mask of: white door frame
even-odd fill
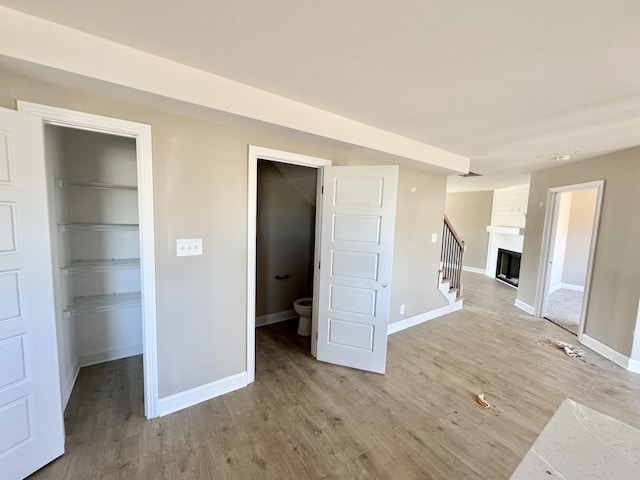
[[[559,200],[562,193],[582,190],[597,189],[597,198],[591,237],[585,284],[579,328],[577,338],[581,341],[584,330],[587,307],[591,286],[593,266],[603,199],[604,187],[604,180],[549,188],[547,196],[547,202],[537,283],[534,316],[542,317],[545,312],[546,302],[549,294],[551,269],[550,263],[553,252],[552,244],[555,239]]]
[[[316,204],[315,265],[317,265],[320,250],[321,191],[323,167],[333,164],[330,160],[256,146],[249,144],[248,159],[248,191],[247,258],[247,340],[246,344],[247,352],[247,383],[252,383],[255,379],[255,328],[256,262],[256,233],[257,211],[257,169],[258,159],[304,166],[318,169],[317,195]],[[317,277],[318,270],[314,267],[314,279],[312,331],[312,353],[315,357],[317,323],[316,319],[318,298],[317,291],[318,284]]]
[[[144,399],[145,416],[149,419],[158,417],[158,374],[155,264],[155,245],[153,191],[152,146],[151,126],[144,124],[22,101],[17,101],[17,110],[43,119],[43,124],[60,126],[132,138],[136,140],[140,245],[143,345]]]

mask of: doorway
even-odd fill
[[[314,284],[315,238],[317,200],[318,168],[258,158],[257,167],[256,268],[256,354],[258,371],[271,366],[270,359],[276,351],[283,350],[281,357],[293,351],[310,353],[311,321],[299,320],[293,305],[295,301],[309,303],[308,299],[313,297]]]
[[[313,261],[311,272],[311,286],[307,278],[303,287],[307,292],[310,288],[313,299],[312,309],[313,313],[311,336],[311,352],[315,357],[316,338],[317,286],[318,280],[317,269],[312,267],[316,264],[319,254],[320,216],[321,203],[322,167],[331,165],[331,161],[297,154],[258,147],[250,145],[249,150],[248,238],[247,309],[247,383],[255,381],[256,344],[255,329],[259,324],[266,324],[286,318],[293,318],[292,305],[283,310],[289,303],[282,291],[299,294],[294,287],[290,271],[280,271],[281,266],[286,270],[294,265],[279,264],[269,266],[264,254],[259,257],[260,248],[268,245],[260,242],[266,239],[258,239],[258,180],[259,170],[270,172],[275,182],[296,183],[290,187],[298,193],[293,196],[302,197],[301,203],[310,201],[309,193],[301,194],[299,190],[311,180],[306,168],[315,170],[315,205],[313,235]],[[279,292],[272,306],[268,306],[269,286]],[[276,242],[281,232],[275,232],[269,242]],[[286,256],[287,245],[283,245],[283,252],[278,252],[277,257]],[[305,265],[295,265],[296,271],[304,272]],[[262,284],[259,292],[256,275],[260,275]],[[297,178],[291,182],[286,175]],[[290,167],[299,167],[305,169],[301,171]],[[283,201],[285,195],[279,195]],[[260,318],[256,321],[256,312]],[[300,183],[302,176],[305,180]],[[266,311],[274,308],[273,312]]]
[[[602,199],[603,181],[549,189],[542,258],[543,266],[540,270],[543,281],[538,304],[538,315],[548,320],[576,336],[580,339],[584,330],[584,322],[588,300],[591,272],[599,220],[599,215]]]
[[[44,128],[53,265],[56,319],[63,407],[67,403],[81,366],[112,360],[142,353],[142,372],[144,388],[144,414],[148,419],[158,416],[155,280],[155,256],[153,210],[153,183],[151,149],[151,128],[147,125],[19,101],[18,110],[41,118]],[[91,318],[96,323],[79,325],[78,318]],[[126,324],[132,314],[137,317],[134,325]],[[106,148],[110,153],[104,155],[98,151]]]
[[[331,161],[251,146],[248,157],[247,296],[247,384],[255,381],[256,270],[257,166],[259,159],[314,167],[318,168],[312,310],[311,327],[311,353],[317,360],[383,374],[386,368],[387,342],[395,231],[395,223],[399,167],[395,165],[371,166],[331,166]]]

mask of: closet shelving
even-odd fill
[[[141,294],[138,290],[137,292],[127,292],[74,298],[72,302],[63,312],[70,317],[85,314],[106,312],[119,309],[135,307],[141,305]]]
[[[140,269],[140,260],[137,258],[128,258],[124,259],[114,259],[76,260],[61,268],[63,275],[71,275],[81,273],[100,273],[121,270]]]
[[[112,184],[108,183],[97,182],[75,181],[68,181],[63,179],[55,179],[55,183],[56,187],[77,187],[84,188],[103,189],[126,190],[138,191],[137,186],[133,185]]]
[[[135,138],[58,125],[45,125],[44,131],[49,208],[52,230],[53,264],[56,270],[54,281],[56,301],[56,317],[61,337],[61,359],[68,382],[72,382],[72,374],[76,368],[141,354],[143,342],[143,309],[145,296],[141,293],[144,264],[140,262],[140,225],[137,148]]]
[[[61,232],[84,231],[95,231],[99,232],[120,231],[134,231],[139,229],[139,224],[100,223],[70,222],[67,223],[62,223],[58,224],[58,227]]]
[[[141,291],[135,291],[75,297],[64,310],[64,314],[69,317],[95,313],[107,312],[124,308],[129,308],[141,305]],[[83,273],[103,273],[124,270],[140,269],[140,258],[119,258],[105,259],[75,260],[61,267],[62,274],[68,276]],[[63,232],[88,231],[96,232],[139,231],[139,224],[134,223],[66,222],[58,224],[58,231]],[[70,188],[137,191],[137,186],[131,185],[83,181],[71,181],[56,177],[53,184],[58,188]]]

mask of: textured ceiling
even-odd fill
[[[312,105],[471,158],[471,171],[483,173],[483,177],[451,179],[451,190],[486,189],[527,182],[527,173],[555,164],[550,154],[574,153],[571,161],[640,144],[640,3],[636,0],[584,0],[578,1],[532,0],[404,0],[396,2],[385,0],[192,0],[183,3],[176,0],[0,0],[0,4]]]

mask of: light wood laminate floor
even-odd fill
[[[295,336],[295,324],[285,323],[257,329],[257,382],[243,389],[165,417],[148,421],[143,418],[140,357],[128,359],[82,369],[66,412],[67,453],[32,477],[38,479],[359,479],[507,479],[562,401],[568,397],[640,429],[640,378],[589,351],[584,359],[569,358],[547,342],[555,338],[575,343],[575,337],[549,322],[529,316],[513,306],[516,291],[486,276],[465,273],[465,309],[389,336],[388,371],[384,376],[316,362],[308,352],[308,340]],[[483,410],[473,399],[482,390],[493,408]]]

